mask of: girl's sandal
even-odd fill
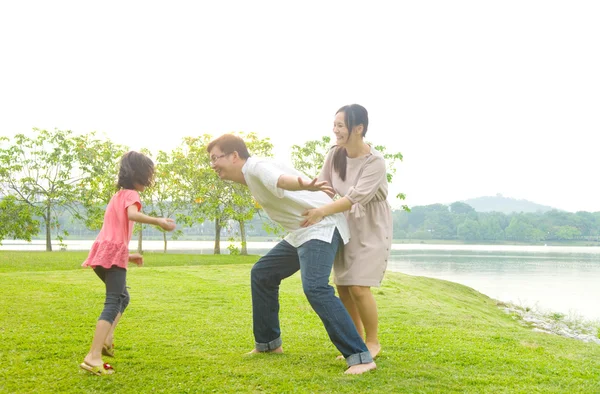
[[[84,360],[84,362],[80,364],[80,368],[97,376],[114,374],[115,372],[114,368],[109,364],[105,363],[101,365],[95,366],[94,366],[87,364]]]

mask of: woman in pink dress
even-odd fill
[[[387,267],[393,233],[391,208],[387,201],[388,189],[386,165],[383,155],[364,141],[368,126],[368,114],[365,108],[357,104],[341,107],[336,113],[333,130],[336,138],[336,146],[332,148],[326,158],[318,180],[328,182],[340,198],[325,206],[305,212],[306,220],[302,226],[307,226],[319,222],[323,217],[339,212],[344,212],[350,229],[350,241],[340,249],[334,263],[334,279],[340,298],[348,311],[359,333],[365,336],[365,343],[374,359],[382,349],[378,337],[378,315],[376,302],[370,287],[379,287]]]
[[[131,151],[122,156],[117,185],[118,191],[111,199],[106,208],[103,225],[91,249],[88,257],[81,266],[92,267],[95,273],[105,283],[106,293],[104,308],[98,320],[90,350],[80,365],[81,368],[95,375],[114,374],[114,369],[108,364],[103,363],[102,355],[114,357],[113,337],[115,328],[129,302],[129,296],[126,286],[126,275],[128,262],[133,262],[139,266],[143,264],[142,255],[135,253],[130,255],[128,246],[131,239],[134,222],[156,225],[167,231],[174,231],[175,223],[172,219],[151,217],[140,212],[142,207],[138,192],[142,192],[153,183],[154,171],[154,164],[151,159],[140,153]]]

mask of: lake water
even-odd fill
[[[535,308],[541,311],[560,312],[570,317],[600,320],[600,247],[555,247],[499,246],[465,246],[458,248],[440,245],[438,249],[428,248],[395,250],[388,268],[392,271],[398,271],[408,274],[442,279],[466,285],[497,300]]]
[[[495,299],[503,301],[592,320],[600,320],[600,247],[571,247],[492,245],[453,245],[393,244],[388,269],[412,275],[442,279],[464,284]],[[169,252],[212,254],[213,242],[195,241],[169,241]],[[44,241],[25,242],[5,240],[0,250],[45,250]],[[248,242],[249,253],[263,254],[273,246],[275,242]],[[93,241],[66,241],[67,250],[89,250]],[[144,249],[148,251],[162,251],[162,241],[143,241]],[[221,253],[227,253],[227,242],[221,242]],[[137,241],[131,241],[130,249],[137,249]],[[54,250],[60,250],[59,245],[53,245]]]

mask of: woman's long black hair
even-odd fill
[[[350,136],[355,126],[363,125],[362,137],[365,137],[368,127],[368,112],[363,106],[356,104],[352,104],[341,107],[336,113],[344,112],[344,121]],[[344,182],[346,178],[347,155],[346,149],[342,147],[337,147],[333,157],[333,164],[334,170]]]

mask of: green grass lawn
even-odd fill
[[[131,267],[128,274],[131,302],[116,332],[116,359],[105,358],[118,372],[110,376],[97,377],[80,370],[78,365],[88,351],[96,321],[103,306],[104,288],[91,269],[79,268],[87,253],[77,252],[0,252],[0,360],[0,393],[82,392],[145,393],[149,392],[286,393],[445,393],[449,392],[516,393],[551,393],[600,392],[600,346],[535,332],[501,311],[493,300],[467,287],[439,280],[388,273],[382,287],[374,290],[380,310],[380,337],[384,350],[377,360],[378,370],[359,376],[344,376],[345,362],[336,360],[338,352],[330,342],[322,325],[304,297],[297,274],[283,282],[281,289],[281,323],[285,354],[246,356],[253,346],[249,270],[258,257],[160,254],[146,253],[144,268]]]

